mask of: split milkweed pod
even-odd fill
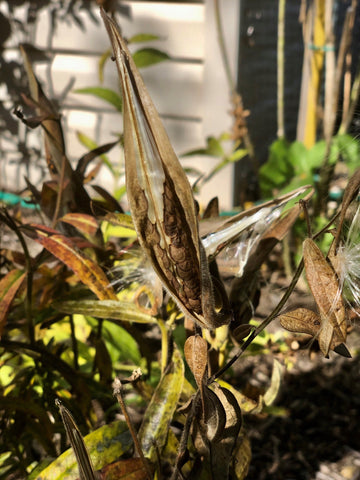
[[[206,254],[200,239],[197,216],[191,187],[176,155],[149,94],[115,22],[101,9],[101,14],[110,38],[121,84],[123,100],[124,138],[126,181],[128,199],[133,220],[141,246],[151,262],[154,269],[166,289],[175,300],[185,315],[191,318],[202,327],[212,329],[230,322],[230,314],[225,307],[219,311],[215,310],[214,289],[209,270]]]

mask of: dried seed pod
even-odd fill
[[[115,59],[119,74],[123,93],[124,141],[127,193],[133,220],[141,246],[150,260],[154,269],[165,287],[175,300],[184,314],[205,328],[215,328],[230,321],[230,313],[224,309],[218,313],[215,309],[213,288],[205,252],[200,239],[195,205],[190,185],[171,144],[154,105],[115,22],[101,8],[101,13],[111,41]]]

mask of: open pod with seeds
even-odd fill
[[[216,227],[212,225],[200,233],[194,199],[191,187],[184,171],[174,151],[154,105],[116,24],[103,10],[100,10],[110,38],[119,75],[123,97],[124,143],[127,194],[133,221],[141,246],[165,288],[173,298],[186,317],[190,318],[202,328],[213,329],[230,322],[232,316],[226,294],[219,282],[213,279],[209,269],[208,260],[214,258],[224,247],[239,237],[241,233],[257,226],[263,230],[256,232],[256,239],[260,237],[267,227],[278,215],[277,207],[285,205],[288,201],[305,192],[309,187],[301,188],[267,204],[235,217],[223,224]],[[246,263],[246,258],[240,268]]]
[[[190,185],[172,147],[158,114],[115,22],[101,9],[102,16],[110,38],[119,75],[123,94],[124,144],[127,194],[133,221],[138,235],[139,242],[164,286],[187,317],[191,318],[202,327],[212,329],[230,322],[230,312],[224,308],[219,311],[215,310],[214,289],[209,270],[205,251],[201,243],[194,200]]]

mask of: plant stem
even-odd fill
[[[123,396],[123,387],[121,382],[119,378],[115,378],[113,385],[114,394],[118,401],[122,412],[125,418],[125,420],[129,428],[131,435],[133,439],[136,450],[142,462],[147,475],[148,480],[152,480],[153,478],[152,473],[147,462],[145,458],[133,424],[129,415],[127,409]]]
[[[217,30],[219,46],[227,80],[228,85],[231,95],[232,102],[235,107],[239,107],[243,108],[243,102],[242,97],[237,91],[235,82],[232,74],[229,60],[225,44],[223,27],[222,26],[220,9],[219,0],[214,0],[215,18]],[[249,157],[253,160],[255,160],[255,154],[254,147],[247,129],[243,136],[243,141],[246,149],[247,149]]]
[[[347,114],[343,119],[338,132],[340,135],[346,133],[350,125],[352,119],[358,102],[360,91],[360,61],[357,67],[357,71],[353,83],[350,96],[350,104],[348,109]]]
[[[69,318],[70,322],[71,334],[72,347],[74,356],[74,367],[77,371],[79,369],[78,356],[78,348],[76,336],[75,331],[75,327],[74,318],[72,314],[71,314]]]
[[[277,48],[277,127],[278,125],[277,134],[277,138],[284,138],[285,134],[284,121],[284,76],[285,58],[284,54],[285,42],[285,16],[286,0],[279,0],[278,13],[278,25]]]
[[[168,331],[165,324],[163,320],[159,319],[158,318],[158,323],[161,333],[161,346],[162,344],[161,353],[161,372],[163,373],[167,365],[168,356],[169,344],[168,339],[169,341],[168,332]]]
[[[236,91],[236,87],[231,70],[224,39],[224,32],[222,26],[220,9],[219,0],[214,0],[215,13],[215,17],[218,37],[218,41],[221,53],[221,57],[222,59],[229,88],[233,95]]]
[[[32,315],[32,295],[33,273],[32,261],[27,245],[21,232],[18,226],[10,216],[6,210],[0,215],[0,219],[15,233],[19,240],[22,247],[24,253],[26,266],[27,276],[27,285],[26,296],[25,309],[28,328],[28,332],[30,344],[33,345],[35,342],[35,332],[33,320]]]
[[[318,194],[314,208],[314,216],[318,216],[322,212],[326,211],[328,193],[331,180],[335,165],[335,162],[330,163],[331,146],[333,138],[332,136],[334,132],[338,102],[340,91],[341,79],[345,57],[350,45],[351,36],[353,28],[355,11],[354,6],[357,2],[353,0],[352,6],[347,9],[346,15],[343,27],[335,73],[335,80],[333,88],[331,118],[328,127],[328,136],[326,139],[326,150],[323,162],[320,171],[320,181],[318,187]]]

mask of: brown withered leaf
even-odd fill
[[[199,335],[194,335],[187,338],[184,347],[184,352],[186,360],[198,386],[201,389],[203,385],[207,380],[208,345],[205,339]]]
[[[148,479],[148,473],[143,464],[142,460],[139,458],[130,458],[126,459],[122,459],[115,462],[102,468],[101,471],[97,472],[98,476],[98,480],[144,480]]]
[[[305,270],[306,276],[312,293],[318,307],[321,320],[321,349],[327,356],[332,343],[334,333],[340,342],[346,342],[347,329],[346,314],[338,280],[335,271],[326,260],[318,246],[309,238],[303,242],[303,250]]]
[[[205,219],[217,217],[219,216],[219,202],[218,197],[215,197],[211,199],[206,207],[202,218]]]
[[[58,211],[62,215],[70,211],[74,211],[90,213],[90,199],[86,191],[83,186],[80,176],[75,173],[66,155],[64,137],[61,122],[61,118],[55,107],[45,94],[35,74],[30,60],[29,51],[29,47],[25,45],[20,45],[20,50],[24,60],[24,64],[28,80],[31,97],[22,96],[26,103],[34,108],[36,113],[37,121],[40,121],[44,135],[45,155],[51,177],[59,184],[59,178],[63,178],[62,185],[58,185],[57,191],[61,193],[61,200]],[[45,212],[51,219],[56,211],[55,206],[51,212],[49,206]]]
[[[241,324],[243,325],[239,325],[233,330],[235,331],[231,332],[236,341],[240,341],[247,337],[254,328],[254,325],[248,324]]]
[[[184,171],[175,153],[155,107],[126,45],[115,22],[101,8],[101,14],[110,38],[119,75],[123,94],[124,144],[127,193],[131,212],[140,243],[167,291],[171,294],[184,314],[205,328],[215,328],[230,322],[230,313],[226,309],[219,311],[215,310],[213,288],[205,252],[200,240],[196,209],[191,187]]]
[[[321,323],[320,316],[316,313],[309,309],[305,308],[297,308],[297,309],[281,314],[278,318],[282,327],[289,331],[296,333],[304,333],[316,337],[319,332],[320,327]]]
[[[341,355],[347,357],[351,356],[343,342],[342,338],[339,338],[330,323],[326,318],[323,322],[320,315],[306,308],[299,308],[282,314],[277,318],[279,318],[281,326],[287,330],[296,333],[302,333],[310,335],[318,340],[319,346],[324,356],[327,356],[330,349]]]
[[[64,167],[64,178],[70,178],[72,174],[72,168],[69,161],[64,157],[65,153],[65,147],[63,134],[60,122],[60,117],[53,105],[44,93],[41,86],[34,73],[27,51],[26,46],[20,44],[20,50],[24,60],[24,64],[28,79],[32,101],[37,105],[36,111],[37,115],[47,117],[42,122],[42,126],[44,131],[46,155],[49,166],[50,174],[59,174]]]

